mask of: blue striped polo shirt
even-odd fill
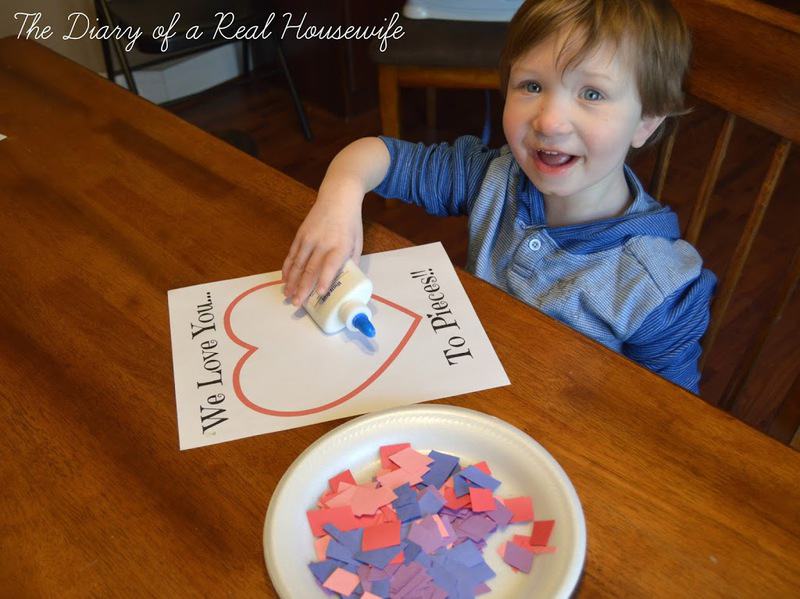
[[[397,198],[420,206],[433,215],[468,215],[469,246],[466,270],[692,392],[698,393],[700,341],[708,326],[710,301],[716,284],[715,276],[702,266],[702,259],[691,245],[681,239],[676,214],[649,196],[627,165],[624,172],[634,199],[622,216],[582,224],[547,227],[543,196],[523,173],[507,146],[500,149],[487,149],[477,137],[465,136],[450,144],[422,145],[381,136],[391,156],[390,170],[375,192],[384,197]]]

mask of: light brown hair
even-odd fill
[[[619,50],[624,49],[633,67],[644,116],[675,116],[684,113],[682,84],[688,65],[691,48],[690,36],[684,21],[668,0],[526,0],[520,7],[511,21],[505,47],[501,56],[501,91],[505,94],[512,64],[533,47],[557,32],[565,31],[567,43],[561,48],[558,60],[563,71],[577,64],[605,42],[610,42]]]

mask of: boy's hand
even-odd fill
[[[321,294],[329,288],[335,276],[349,257],[357,263],[362,251],[363,241],[363,228],[360,211],[362,195],[356,204],[351,198],[341,199],[324,195],[322,188],[317,200],[297,232],[282,268],[282,273],[285,284],[284,295],[296,306],[300,306],[315,287]]]
[[[387,174],[390,162],[390,156],[386,146],[380,139],[372,137],[357,140],[340,151],[331,163],[321,184],[316,202],[297,232],[282,268],[283,279],[285,283],[284,294],[296,306],[300,306],[306,299],[313,288],[322,293],[328,290],[335,276],[349,257],[357,263],[361,254],[363,243],[363,227],[361,219],[361,206],[366,192],[375,188]]]

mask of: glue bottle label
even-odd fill
[[[372,283],[356,265],[352,260],[347,260],[342,269],[336,276],[328,290],[322,294],[313,291],[309,296],[304,305],[308,313],[321,329],[328,334],[335,333],[346,327],[354,331],[358,330],[368,336],[374,335],[374,328],[370,321],[372,313],[367,305],[371,298],[372,292]]]

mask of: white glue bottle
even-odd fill
[[[371,321],[372,314],[367,304],[372,296],[373,284],[356,265],[352,260],[348,259],[325,293],[320,295],[315,289],[304,303],[304,307],[308,313],[317,324],[326,334],[336,333],[346,328],[352,331],[359,331],[368,337],[375,337],[375,329]]]

